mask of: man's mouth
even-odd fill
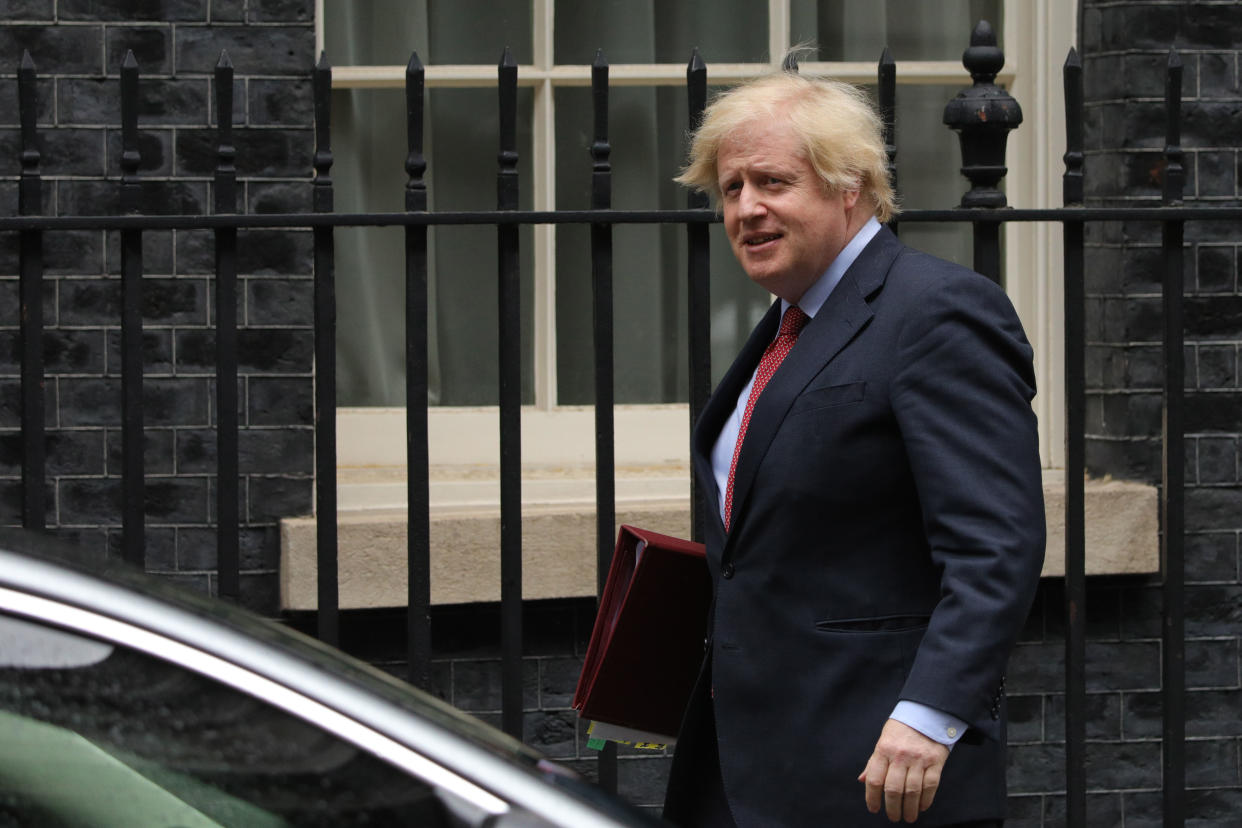
[[[778,239],[781,237],[781,234],[765,234],[763,235],[759,235],[748,238],[744,241],[744,246],[759,246]]]

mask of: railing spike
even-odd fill
[[[407,64],[407,77],[424,70],[424,66],[416,51],[412,51],[410,58]]]
[[[597,48],[597,49],[593,63],[593,67],[606,67],[609,65],[606,59],[602,48]]]
[[[693,72],[705,70],[706,66],[700,54],[698,47],[694,47],[691,58],[688,65],[688,71]]]
[[[326,70],[331,68],[331,66],[326,55],[326,51],[321,51],[319,59],[316,64],[316,68],[322,70]]]
[[[122,63],[122,69],[138,69],[138,63],[132,50],[127,50]]]
[[[23,50],[20,67],[22,69],[34,71],[35,67],[33,60],[30,54],[29,50]]]
[[[1075,47],[1070,46],[1064,66],[1067,67],[1082,67],[1082,61],[1080,56]]]
[[[228,55],[227,50],[222,49],[217,63],[217,68],[232,68],[232,64]]]
[[[516,63],[511,53],[510,47],[506,46],[504,49],[499,65],[506,68],[511,67],[516,67]]]

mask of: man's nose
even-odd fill
[[[752,186],[743,186],[739,198],[739,213],[741,218],[746,219],[761,217],[767,213],[766,205],[759,190]]]

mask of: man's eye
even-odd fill
[[[775,185],[784,184],[783,180],[776,177],[769,176],[766,182],[770,185]]]

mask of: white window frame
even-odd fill
[[[1069,47],[1076,42],[1077,0],[1004,0],[1003,40],[1007,63],[996,81],[1010,88],[1023,107],[1024,121],[1009,141],[1010,170],[1005,182],[1010,204],[1025,207],[1059,207],[1064,128],[1061,68]],[[1004,226],[1009,293],[1036,348],[1041,454],[1045,468],[1064,465],[1063,310],[1060,226],[1015,221]],[[555,257],[556,226],[534,226],[534,404],[523,408],[523,464],[564,469],[590,467],[594,464],[593,407],[556,405]],[[591,66],[553,64],[554,0],[532,0],[533,63],[518,66],[518,83],[534,89],[533,156],[533,210],[555,210],[555,88],[590,85]],[[686,468],[689,462],[687,405],[619,405],[616,410],[616,456],[619,475],[628,467]],[[351,471],[404,470],[404,408],[342,408],[338,413],[338,466],[348,487]],[[495,466],[498,455],[498,408],[429,408],[431,462],[435,468],[473,470]],[[775,68],[789,47],[790,0],[768,0],[770,63],[712,63],[707,68],[711,84],[738,82]],[[684,86],[685,63],[671,64],[612,64],[608,73],[612,86]],[[405,65],[333,67],[333,88],[402,88],[405,81]],[[370,485],[386,478],[363,476],[351,491],[341,490],[341,509],[403,507],[405,483]],[[967,85],[968,80],[960,61],[898,61],[897,83]],[[426,87],[494,87],[497,68],[489,65],[427,65]],[[800,70],[862,84],[876,82],[876,62],[802,62]],[[323,0],[315,0],[317,53],[324,49]],[[946,207],[956,202],[956,191],[944,195]],[[688,484],[670,486],[682,497]],[[540,498],[527,487],[523,500]]]

